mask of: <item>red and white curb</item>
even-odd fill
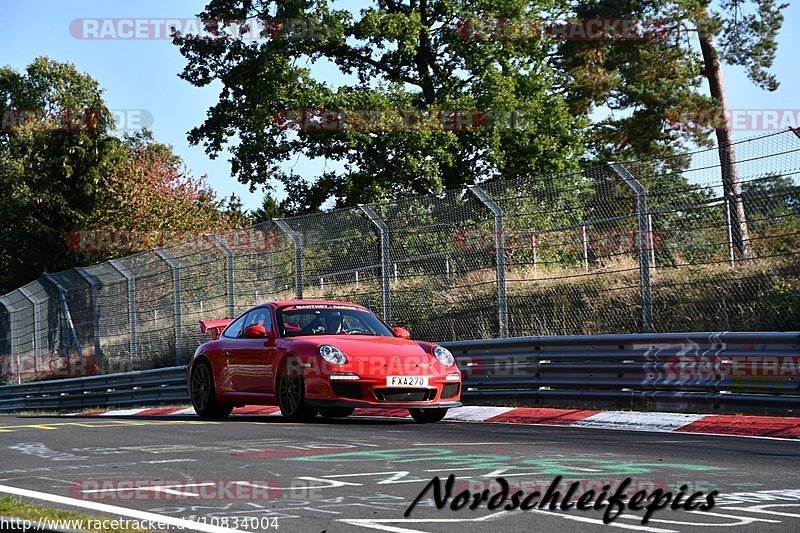
[[[791,417],[685,414],[658,412],[607,411],[556,409],[547,408],[467,406],[450,409],[445,419],[449,421],[568,426],[572,427],[657,432],[671,432],[795,439],[800,439],[800,418]],[[141,408],[75,413],[69,416],[195,416],[194,408]],[[405,409],[357,409],[353,416],[360,417],[377,417],[410,418]],[[271,406],[247,406],[234,409],[233,416],[280,416],[279,408]]]

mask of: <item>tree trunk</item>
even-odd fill
[[[729,116],[727,100],[721,64],[713,34],[709,33],[704,25],[698,25],[698,35],[704,61],[705,73],[709,83],[711,96],[718,102],[724,118],[718,120],[715,129],[719,154],[724,194],[727,199],[730,211],[731,231],[735,260],[751,259],[752,255],[748,232],[748,227],[742,198],[732,134],[731,126],[725,118]]]

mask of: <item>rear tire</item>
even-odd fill
[[[313,419],[316,414],[315,410],[306,406],[305,399],[305,386],[304,381],[299,369],[299,362],[295,359],[289,359],[283,363],[277,382],[278,400],[281,413],[285,420],[294,422],[301,421],[307,421]]]
[[[191,394],[192,404],[197,414],[202,418],[215,419],[219,419],[227,417],[233,411],[233,405],[229,403],[219,402],[216,399],[213,371],[210,365],[207,361],[201,361],[195,365],[192,372],[191,387]]]
[[[328,408],[320,408],[319,411],[320,415],[325,418],[345,418],[353,414],[356,408],[348,407],[330,407]]]
[[[414,420],[419,423],[432,423],[440,421],[444,418],[448,410],[447,408],[432,408],[428,409],[409,409],[409,413]]]

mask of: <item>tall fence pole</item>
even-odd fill
[[[500,337],[508,337],[509,333],[507,309],[507,300],[505,270],[505,258],[504,249],[505,241],[503,225],[503,215],[502,210],[478,185],[471,185],[467,188],[492,212],[494,219],[494,234],[496,258],[496,277],[498,300],[498,317],[499,333]]]
[[[37,298],[25,287],[20,287],[19,290],[22,295],[31,303],[33,310],[34,325],[32,334],[33,348],[33,354],[41,353],[44,354],[47,350],[47,341],[42,339],[42,333],[44,330],[44,336],[46,340],[47,329],[42,327],[42,311],[41,306],[42,300]]]
[[[9,348],[9,357],[15,357],[18,353],[18,345],[17,340],[18,330],[17,315],[18,309],[13,306],[11,302],[7,297],[0,297],[0,304],[5,308],[9,318],[8,342]]]
[[[180,267],[179,263],[163,249],[156,249],[155,253],[168,264],[171,269],[173,277],[174,318],[175,350],[175,356],[176,364],[180,364],[183,352],[182,331],[182,311],[181,313],[182,301]]]
[[[96,277],[90,274],[83,267],[78,267],[74,269],[90,286],[92,316],[92,328],[94,343],[95,357],[98,365],[103,369],[103,356],[101,346],[100,323],[100,318],[98,302],[99,295],[98,290],[98,283]]]
[[[68,302],[67,293],[66,289],[48,272],[43,272],[42,279],[53,286],[59,294],[59,302],[62,318],[67,327],[72,344],[74,346],[78,356],[82,357],[82,348],[71,314]]]
[[[360,208],[371,222],[375,225],[380,234],[381,264],[381,285],[383,313],[383,319],[390,324],[392,319],[391,310],[390,269],[389,232],[386,225],[370,206],[363,204],[359,204]]]
[[[723,204],[725,209],[726,229],[726,234],[728,246],[728,250],[729,262],[731,267],[735,266],[735,259],[732,226],[730,207],[730,203],[729,198],[725,195]]]
[[[302,237],[298,234],[288,225],[284,219],[273,219],[273,221],[293,243],[295,254],[294,268],[295,276],[295,298],[299,300],[303,299],[303,282],[302,259],[302,248],[303,244]]]
[[[228,318],[235,318],[234,280],[234,271],[233,254],[229,247],[226,246],[216,234],[205,234],[204,237],[213,243],[226,257],[226,281],[227,313]]]
[[[137,339],[136,324],[136,288],[135,277],[125,266],[121,264],[119,260],[109,260],[109,264],[123,276],[127,280],[128,298],[129,338],[130,355],[131,357],[131,363],[136,354]]]
[[[649,237],[651,233],[649,226],[649,220],[646,202],[646,191],[639,181],[620,163],[609,163],[608,167],[628,185],[635,192],[637,219],[637,241],[640,277],[641,315],[642,321],[641,332],[653,332],[652,315],[652,292],[650,272],[650,250],[652,246]]]

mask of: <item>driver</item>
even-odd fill
[[[341,312],[337,311],[333,311],[327,315],[326,320],[326,334],[332,335],[344,333],[343,326],[343,318]]]

